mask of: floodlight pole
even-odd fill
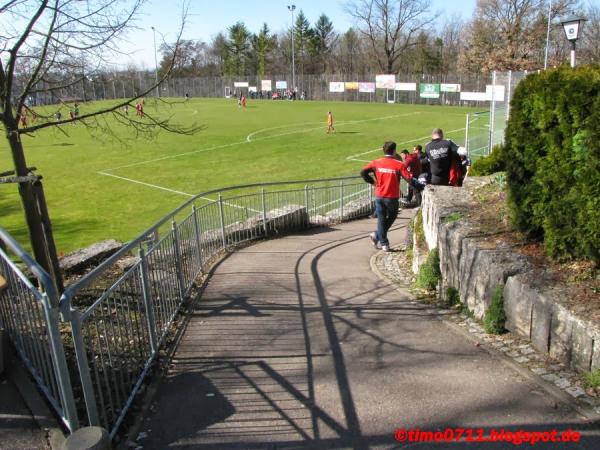
[[[290,10],[292,15],[292,91],[294,91],[296,86],[295,79],[295,59],[294,30],[294,12],[296,8],[296,6],[292,4],[293,5],[288,5],[288,10]]]
[[[156,31],[154,26],[152,26],[154,46],[155,67],[155,74],[156,92],[157,98],[160,98],[160,92],[158,84],[158,65],[157,60],[156,39]]]
[[[547,70],[548,52],[550,33],[551,14],[552,6],[552,0],[550,0],[549,4],[547,24],[547,29],[546,44],[545,48],[544,65],[544,70]]]

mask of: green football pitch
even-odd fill
[[[194,194],[216,188],[250,183],[332,177],[357,174],[366,161],[379,157],[383,142],[390,139],[398,143],[398,150],[427,142],[432,127],[442,127],[447,136],[463,146],[466,114],[476,109],[438,106],[372,103],[328,102],[249,101],[246,109],[240,109],[234,99],[192,99],[171,105],[149,101],[145,108],[147,112],[181,125],[203,125],[203,130],[192,136],[161,132],[152,137],[137,136],[133,130],[107,118],[112,133],[103,133],[80,124],[62,125],[62,131],[51,128],[23,138],[27,161],[43,178],[48,205],[59,252],[68,252],[102,239],[113,238],[126,241],[134,237],[158,219]],[[0,184],[0,224],[28,247],[28,239],[16,184]],[[5,140],[0,151],[0,172],[13,168],[10,151]],[[325,134],[326,115],[330,109],[334,115],[336,134]],[[96,105],[85,104],[80,107],[82,115]]]

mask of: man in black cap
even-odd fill
[[[431,178],[430,183],[434,185],[449,185],[450,175],[450,171],[453,161],[459,160],[458,151],[458,145],[451,141],[443,138],[443,131],[439,128],[432,129],[432,141],[426,145],[425,151],[430,164],[430,168]]]

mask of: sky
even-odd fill
[[[286,5],[296,4],[296,15],[301,8],[312,25],[323,12],[329,17],[337,31],[344,31],[353,25],[352,19],[344,10],[345,0],[231,0],[223,1],[189,0],[189,10],[183,38],[208,42],[217,33],[226,29],[239,20],[243,21],[251,32],[258,32],[265,21],[272,32],[278,32],[291,27],[291,14]],[[149,0],[142,8],[136,24],[138,28],[130,33],[120,46],[127,55],[115,62],[124,67],[129,63],[147,69],[154,68],[154,51],[152,27],[155,27],[157,48],[163,41],[174,42],[181,22],[182,0]],[[441,12],[443,17],[456,14],[468,20],[475,8],[476,0],[432,0],[432,10]]]

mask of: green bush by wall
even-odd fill
[[[415,280],[414,287],[429,290],[435,290],[441,277],[439,250],[434,247],[429,253],[425,262],[421,266]]]
[[[490,155],[477,160],[473,163],[469,172],[469,176],[481,176],[490,175],[497,172],[505,171],[506,169],[504,150],[502,144],[494,146]]]
[[[530,75],[517,86],[511,105],[511,116],[507,127],[504,151],[510,206],[514,224],[531,237],[543,239],[547,254],[557,258],[590,258],[600,262],[600,66],[583,66],[575,69],[564,67]]]
[[[502,334],[505,330],[506,317],[503,305],[503,285],[497,285],[493,293],[491,305],[486,311],[484,315],[484,328],[487,333],[494,334]]]

